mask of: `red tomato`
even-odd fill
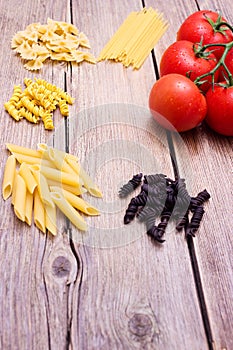
[[[223,135],[228,136],[233,136],[233,86],[226,88],[219,86],[215,86],[213,91],[211,87],[206,94],[207,110],[207,114],[206,121],[209,126],[215,131]]]
[[[154,118],[158,123],[167,129],[180,132],[189,130],[197,126],[205,118],[207,107],[205,98],[195,84],[185,76],[177,74],[169,74],[160,78],[152,87],[149,98],[149,107]]]
[[[195,52],[195,48],[198,49],[198,45],[186,40],[181,40],[174,43],[167,48],[164,52],[161,59],[160,66],[160,74],[161,76],[172,73],[177,73],[182,75],[187,76],[193,81],[199,76],[208,72],[212,70],[215,66],[217,62],[216,57],[212,53],[208,52],[204,53],[204,55],[208,54],[208,57],[198,57]],[[203,79],[208,81],[200,85],[200,89],[205,93],[209,88],[213,77],[209,76]],[[217,82],[219,71],[216,71],[215,77],[215,81]]]
[[[222,27],[219,30],[215,29],[216,22],[218,23],[219,14],[215,12],[206,10],[201,10],[203,11],[198,11],[190,15],[182,24],[178,31],[177,36],[177,40],[188,40],[194,43],[199,43],[203,38],[203,44],[207,44],[224,43],[231,42],[233,39],[233,35],[230,29]],[[224,47],[219,47],[217,46],[210,49],[215,49],[214,53],[217,58],[220,58],[224,50]],[[225,18],[221,17],[221,21],[227,22]],[[209,23],[208,19],[212,20],[213,24]]]
[[[233,75],[233,48],[231,48],[227,54],[225,59],[225,63],[231,74]],[[227,75],[226,71],[222,65],[219,70],[219,81],[221,81],[228,77],[228,73]]]

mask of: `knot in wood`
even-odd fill
[[[69,260],[66,257],[62,256],[58,256],[53,262],[52,266],[53,274],[58,277],[63,277],[69,275],[71,268],[71,264]]]
[[[135,336],[139,338],[143,338],[151,335],[152,327],[153,326],[150,317],[144,314],[134,314],[132,318],[129,320],[128,327],[129,331]]]

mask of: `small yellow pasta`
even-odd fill
[[[55,148],[53,148],[54,152],[56,152],[60,157],[73,160],[76,161],[78,161],[78,157],[72,154],[70,154],[66,152],[59,150]],[[43,143],[39,143],[37,144],[38,150],[38,152],[47,152],[52,148],[47,145],[48,144]],[[49,155],[48,158],[49,160]]]
[[[54,167],[53,163],[48,160],[47,160],[44,158],[39,158],[28,155],[23,155],[25,154],[13,152],[13,154],[18,162],[21,164],[21,163],[25,162],[31,165],[37,164],[41,166],[51,167],[52,168]]]
[[[21,116],[22,117],[23,117],[29,121],[30,122],[36,124],[38,123],[39,119],[38,117],[34,115],[28,110],[24,107],[23,107],[21,108],[20,108],[19,112]]]
[[[15,105],[19,102],[22,92],[21,86],[19,85],[15,85],[14,88],[13,94],[9,100],[9,102],[14,104]]]
[[[60,170],[45,166],[43,165],[44,164],[40,165],[35,164],[31,166],[31,167],[33,171],[39,171],[48,179],[52,180],[65,184],[73,186],[78,186],[79,184],[77,177],[77,176],[74,175],[69,173],[65,173],[64,171],[60,171]]]
[[[61,98],[58,104],[59,104],[60,111],[63,116],[68,116],[69,114],[69,109],[66,101],[62,99]]]
[[[83,186],[79,184],[78,186],[73,186],[65,184],[62,184],[56,181],[48,179],[47,181],[49,186],[49,187],[54,186],[59,187],[69,192],[74,194],[75,195],[81,195],[87,192],[87,191]]]
[[[49,160],[51,160],[57,169],[59,169],[65,172],[70,173],[75,175],[76,174],[72,167],[67,163],[66,158],[66,153],[62,152],[51,147],[48,150],[48,154]]]
[[[21,221],[25,221],[25,212],[26,196],[26,192],[27,190],[25,182],[21,175],[17,174],[16,176],[15,183],[15,188],[14,207],[14,211],[16,215]]]
[[[5,167],[4,172],[2,188],[2,192],[4,200],[5,200],[11,196],[14,183],[14,180],[16,168],[16,160],[14,156],[12,155],[8,157]]]
[[[81,165],[76,162],[73,161],[69,159],[67,161],[80,177],[83,181],[83,184],[84,186],[90,194],[96,197],[101,197],[103,196],[101,191],[100,190],[97,186],[92,179],[85,171],[81,166]]]
[[[29,193],[33,194],[34,191],[37,186],[37,183],[32,173],[28,164],[24,162],[20,165],[19,172],[19,173],[23,178],[26,184],[27,189],[29,192]]]
[[[43,174],[39,171],[33,171],[33,175],[35,179],[37,184],[37,188],[41,199],[44,204],[50,206],[54,206],[54,204],[51,198],[49,187],[46,179]]]
[[[9,114],[12,117],[17,121],[18,121],[22,118],[19,111],[17,109],[12,103],[8,101],[9,102],[4,103],[4,106],[6,110]]]
[[[33,202],[33,194],[28,191],[26,193],[25,213],[25,221],[30,227],[32,223],[32,218]]]
[[[87,225],[83,218],[82,217],[78,212],[78,211],[73,208],[60,192],[52,192],[51,195],[52,199],[57,207],[61,210],[66,217],[79,229],[83,231],[86,231],[87,229]]]
[[[56,209],[55,205],[51,206],[49,205],[45,205],[45,226],[48,231],[53,235],[55,236],[57,234],[56,219]]]
[[[13,154],[13,153],[17,153],[22,155],[29,156],[35,158],[41,158],[41,152],[37,151],[38,150],[33,150],[33,149],[20,146],[10,143],[6,143],[6,146],[9,151]]]
[[[81,198],[71,193],[70,192],[60,188],[60,187],[51,186],[50,189],[53,192],[58,192],[63,194],[65,199],[75,208],[81,211],[86,214],[91,216],[95,216],[100,214],[99,210]]]
[[[42,202],[37,188],[36,188],[33,195],[34,203],[34,220],[35,224],[39,229],[41,231],[44,233],[46,232],[45,223],[45,210]]]

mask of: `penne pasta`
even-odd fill
[[[98,210],[90,204],[79,197],[61,188],[53,186],[51,186],[50,189],[53,192],[58,192],[63,194],[65,199],[75,208],[79,210],[88,215],[94,216],[100,214]]]
[[[37,171],[37,170],[41,172],[46,178],[52,180],[69,185],[74,186],[78,186],[79,184],[77,177],[78,176],[76,176],[72,174],[66,173],[57,169],[52,168],[45,166],[35,165],[33,165],[31,166],[32,170]]]
[[[82,217],[78,212],[78,211],[73,208],[65,198],[61,192],[60,191],[58,192],[53,192],[52,191],[51,196],[54,202],[57,206],[70,221],[79,229],[83,231],[86,231],[87,229],[87,225],[83,218]]]
[[[84,186],[90,194],[96,197],[101,197],[103,196],[100,190],[96,185],[89,175],[88,175],[79,163],[73,161],[68,159],[67,161],[76,172],[76,174],[80,176],[80,177],[83,181],[83,184]]]
[[[56,148],[52,148],[59,154],[60,154],[60,156],[65,158],[70,159],[77,161],[78,161],[78,158],[74,155],[68,153],[57,149]],[[40,152],[44,152],[49,150],[49,146],[47,144],[43,143],[38,143],[37,145],[39,153]]]
[[[45,223],[45,210],[39,194],[38,188],[36,188],[33,195],[34,203],[34,222],[37,227],[44,233],[46,232]]]
[[[80,195],[86,193],[87,191],[83,186],[79,184],[78,186],[73,186],[65,184],[62,184],[56,181],[55,181],[48,179],[47,180],[49,187],[51,186],[55,186],[59,188],[61,188],[76,195]]]
[[[26,195],[25,212],[25,222],[30,226],[31,226],[32,220],[33,201],[33,194],[31,193],[27,190]]]
[[[36,150],[35,150],[28,148],[24,147],[9,143],[6,143],[6,146],[9,151],[13,154],[14,153],[21,154],[23,155],[32,157],[41,158],[41,153]]]
[[[10,156],[9,156],[6,162],[3,179],[2,189],[2,193],[4,200],[5,200],[10,197],[10,196],[12,193],[14,182],[16,167],[16,160],[14,156],[12,155]]]
[[[45,177],[41,172],[37,171],[33,171],[33,175],[37,184],[40,197],[43,203],[43,204],[54,207],[54,204],[51,198],[49,187],[47,181]]]
[[[37,183],[34,177],[33,176],[31,171],[28,165],[24,162],[20,164],[19,173],[23,178],[26,184],[28,191],[32,194],[34,191],[37,185]]]
[[[56,168],[62,171],[73,174],[76,174],[72,167],[67,163],[65,155],[53,148],[49,148],[48,151],[49,160],[54,164]]]
[[[18,162],[21,164],[24,162],[30,165],[37,164],[49,167],[55,168],[52,162],[43,158],[34,157],[29,155],[19,154],[21,153],[16,153],[14,152],[13,154]]]
[[[16,215],[21,221],[25,221],[25,213],[26,195],[26,185],[24,180],[21,175],[17,174],[16,176],[15,183],[15,190],[14,207],[14,211]]]
[[[56,209],[55,205],[51,206],[49,205],[45,205],[45,226],[48,231],[53,235],[55,236],[57,234],[56,219]]]

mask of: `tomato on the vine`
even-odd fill
[[[180,132],[189,130],[200,124],[206,115],[207,107],[205,98],[196,85],[191,80],[184,76],[179,74],[169,74],[163,76],[157,81],[156,81],[151,90],[149,98],[149,107],[153,117],[162,126],[167,129]]]
[[[224,61],[230,73],[233,75],[233,48],[231,48],[228,52],[226,56]],[[220,66],[219,71],[219,81],[221,81],[228,77],[228,75],[224,67],[222,66]]]
[[[188,40],[194,43],[198,43],[202,40],[203,45],[208,44],[227,43],[233,41],[233,35],[230,29],[225,26],[218,27],[219,22],[227,22],[225,18],[222,17],[216,12],[208,10],[203,10],[195,12],[188,17],[186,19],[182,24],[179,29],[177,33],[177,40]],[[223,55],[224,48],[219,46],[215,46],[210,49],[215,50],[214,53],[217,58],[219,58]]]
[[[195,44],[189,41],[185,40],[180,40],[170,45],[164,52],[161,59],[160,64],[160,74],[161,76],[172,73],[175,73],[187,76],[193,81],[199,76],[204,74],[210,71],[215,67],[217,63],[217,59],[211,51],[206,49],[204,52],[200,52],[200,48],[199,44]],[[200,89],[204,92],[208,90],[212,81],[212,77],[210,75],[201,80],[206,81],[206,82],[200,85]],[[216,82],[218,78],[219,71],[217,70],[214,76]]]
[[[228,87],[220,86],[215,86],[214,89],[210,88],[206,94],[207,110],[206,122],[210,127],[212,129],[218,133],[227,136],[233,136],[233,86]],[[226,82],[222,82],[223,86]]]

